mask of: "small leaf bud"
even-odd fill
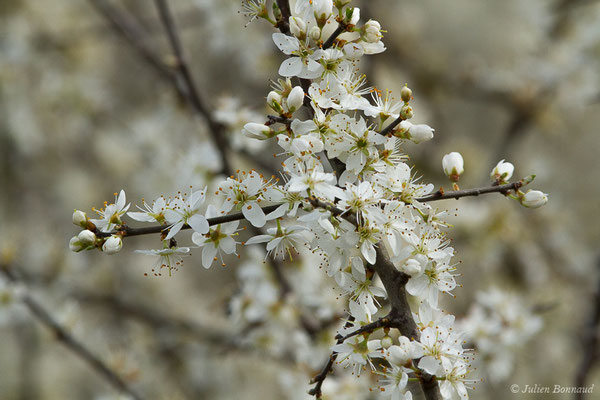
[[[410,101],[412,97],[412,91],[409,87],[405,85],[401,90],[401,100],[405,102],[406,103]]]

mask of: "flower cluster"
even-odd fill
[[[391,92],[368,86],[367,78],[357,68],[360,57],[385,51],[381,27],[374,19],[360,24],[360,10],[341,0],[298,0],[290,17],[282,21],[280,9],[271,17],[263,1],[246,1],[245,10],[251,18],[264,18],[281,29],[271,37],[285,58],[279,68],[280,79],[267,96],[267,104],[274,113],[265,124],[247,123],[242,134],[253,139],[276,141],[286,158],[282,170],[283,182],[265,178],[255,171],[241,172],[218,183],[213,197],[205,189],[169,198],[160,197],[150,204],[144,202],[139,212],[129,212],[123,190],[114,203],[99,211],[100,218],[92,220],[79,210],[74,213],[72,222],[85,229],[70,241],[74,252],[98,247],[110,255],[121,249],[123,237],[139,231],[128,227],[121,218],[126,214],[136,221],[158,223],[162,245],[160,250],[141,251],[159,257],[160,267],[176,268],[190,247],[177,247],[175,236],[183,229],[193,229],[192,242],[202,249],[202,265],[208,269],[219,256],[236,253],[239,220],[246,219],[256,233],[243,244],[264,246],[267,256],[291,259],[303,249],[320,258],[320,264],[347,300],[348,322],[338,335],[348,337],[330,348],[340,364],[352,368],[358,376],[367,367],[381,377],[380,394],[397,399],[411,399],[413,395],[407,386],[408,379],[420,380],[424,375],[434,376],[443,398],[464,397],[474,381],[469,377],[471,352],[463,348],[464,336],[454,325],[454,318],[440,311],[440,296],[451,293],[457,287],[453,248],[445,233],[445,216],[426,201],[435,187],[418,179],[401,147],[407,141],[422,143],[433,138],[434,130],[426,124],[413,124],[412,91],[404,86],[397,101]],[[257,264],[245,264],[242,290],[232,303],[233,315],[252,324],[265,321],[265,314],[284,321],[296,318],[292,300],[281,304],[277,289]],[[389,304],[397,312],[389,288],[394,282],[376,272],[378,264],[389,261],[394,274],[405,281],[394,289],[405,291],[422,305],[413,316],[409,309],[402,310],[415,321],[416,329],[393,340],[385,326],[383,339],[376,339],[380,325],[356,335],[360,328],[375,322]],[[442,158],[443,170],[458,191],[457,181],[464,170],[464,158],[455,151]],[[539,207],[547,201],[545,193],[534,191],[523,193],[518,189],[529,181],[502,191],[529,207]],[[508,184],[515,167],[501,160],[491,173],[494,185]],[[284,348],[288,335],[273,335]],[[258,342],[268,330],[254,330]],[[316,305],[304,305],[314,310]]]

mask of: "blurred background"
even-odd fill
[[[54,319],[145,399],[305,399],[309,380],[323,365],[345,309],[334,288],[311,254],[271,267],[257,249],[240,248],[241,259],[226,258],[227,267],[202,268],[197,249],[171,277],[146,277],[156,260],[132,251],[160,246],[157,236],[127,239],[121,253],[110,257],[96,251],[71,253],[67,242],[79,230],[70,223],[74,208],[92,213],[122,188],[133,205],[184,189],[209,187],[220,179],[221,161],[210,135],[206,116],[189,107],[172,79],[174,57],[152,1],[1,0],[0,7],[0,248],[2,265],[9,266],[18,283],[0,282],[0,399],[128,399],[67,348],[16,299],[23,292],[45,307]],[[480,352],[482,365],[474,374],[483,379],[470,394],[473,399],[537,398],[541,395],[510,394],[510,385],[571,386],[600,383],[597,342],[600,313],[600,200],[600,162],[600,4],[592,0],[507,0],[500,2],[409,0],[352,1],[361,9],[361,20],[376,19],[382,24],[387,52],[363,58],[362,67],[371,85],[397,93],[406,82],[413,91],[414,123],[427,123],[436,129],[434,141],[404,147],[425,181],[447,186],[441,168],[442,155],[459,150],[466,161],[461,188],[490,185],[489,171],[503,158],[516,166],[514,178],[537,174],[533,187],[549,194],[549,205],[535,211],[497,195],[437,203],[452,215],[449,235],[458,255],[461,286],[443,304],[471,333],[468,342]],[[259,20],[248,25],[239,1],[181,0],[169,2],[191,72],[211,118],[226,127],[232,168],[255,168],[268,174],[282,159],[273,156],[277,149],[244,138],[239,131],[245,122],[265,122],[265,99],[283,57],[271,41],[272,28]],[[369,399],[376,384],[367,374],[358,379],[338,370],[323,386],[326,399]],[[274,270],[282,273],[292,289],[284,294]],[[501,324],[506,331],[501,336],[487,327]],[[183,235],[179,245],[191,245],[191,239]],[[600,398],[600,386],[586,398]],[[574,398],[564,393],[551,398]]]

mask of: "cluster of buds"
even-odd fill
[[[286,80],[279,80],[275,86],[274,90],[270,91],[267,97],[267,102],[268,106],[280,115],[288,118],[291,117],[294,112],[300,108],[303,104],[305,94],[303,90],[300,86],[292,86],[291,81],[288,77]]]
[[[80,210],[75,210],[72,217],[73,224],[78,226],[84,228],[78,235],[71,238],[69,242],[69,247],[72,252],[79,252],[85,250],[100,249],[107,254],[111,255],[119,252],[122,247],[122,237],[118,233],[107,238],[99,237],[96,234],[96,228],[94,223],[87,217],[86,213]]]

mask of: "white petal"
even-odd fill
[[[283,52],[288,55],[295,51],[299,49],[299,42],[296,38],[280,33],[273,33],[272,38],[277,47]]]
[[[211,266],[215,256],[217,254],[217,250],[211,242],[210,244],[204,247],[202,253],[202,263],[203,267],[207,269]]]
[[[249,245],[254,244],[267,242],[273,239],[273,236],[269,235],[259,235],[248,239],[245,243],[245,245]]]
[[[247,202],[242,208],[242,212],[244,216],[253,226],[257,227],[261,227],[265,225],[266,221],[266,217],[263,211],[260,207],[257,202]]]
[[[231,237],[227,237],[222,239],[219,241],[219,247],[227,254],[231,254],[235,252],[236,248],[236,242]]]
[[[182,222],[184,221],[181,221],[171,227],[167,236],[164,240],[168,240],[175,236],[181,229],[184,223]]]
[[[189,218],[187,222],[194,231],[203,234],[208,232],[209,230],[209,225],[207,219],[202,215],[198,214],[194,214],[193,216]]]
[[[426,372],[430,374],[435,375],[438,371],[440,367],[440,364],[438,360],[431,356],[426,356],[420,359],[418,366]]]
[[[301,74],[303,65],[301,59],[298,57],[292,57],[283,61],[279,69],[279,75],[286,77],[290,77],[297,76]]]
[[[372,244],[365,240],[362,244],[361,247],[361,253],[370,264],[374,264],[376,260],[376,252]]]

